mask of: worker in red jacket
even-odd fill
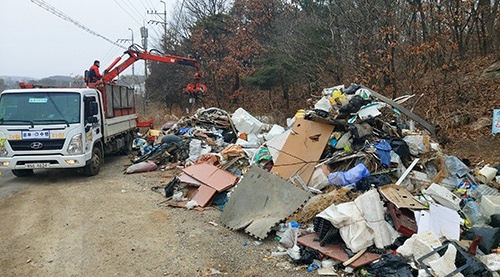
[[[99,71],[100,62],[97,60],[95,60],[93,65],[90,67],[89,72],[89,76],[88,76],[90,83],[94,83],[101,79],[102,77],[102,76]]]

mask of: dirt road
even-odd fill
[[[162,203],[166,198],[150,189],[160,184],[160,180],[170,180],[169,172],[156,172],[126,175],[121,172],[129,162],[125,156],[108,157],[100,175],[89,178],[71,170],[40,171],[34,176],[26,178],[15,178],[9,172],[3,171],[0,182],[0,276],[207,276],[220,272],[225,276],[299,276],[308,274],[304,269],[296,270],[294,265],[287,262],[287,257],[267,258],[278,244],[270,237],[260,245],[254,245],[254,239],[246,234],[210,224],[211,220],[217,223],[221,212],[216,209],[208,209],[201,212],[168,207]]]

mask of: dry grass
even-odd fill
[[[352,201],[356,198],[362,193],[358,192],[353,192],[348,189],[343,188],[337,189],[332,188],[333,190],[325,194],[318,195],[310,199],[303,208],[297,215],[297,221],[304,224],[308,223],[313,221],[317,214],[324,210],[333,204],[337,205],[343,203]]]

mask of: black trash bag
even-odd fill
[[[496,176],[499,176],[500,174],[500,164],[498,164],[492,167],[498,170],[497,171]]]
[[[320,117],[325,118],[331,115],[330,114],[330,113],[326,111],[318,109],[315,109],[313,110],[316,115]]]
[[[376,188],[392,183],[392,181],[391,177],[387,174],[381,174],[377,175],[371,175],[364,178],[356,184],[356,190],[361,191],[368,191],[371,187],[372,183]]]
[[[237,139],[237,135],[231,130],[227,129],[223,129],[222,135],[223,137],[224,142],[229,143],[234,143]]]
[[[483,238],[479,245],[480,250],[484,253],[488,254],[492,253],[491,249],[497,248],[500,242],[500,228],[484,227],[473,227],[462,234],[462,238],[460,239],[467,240],[472,240],[478,235]]]
[[[168,197],[166,198],[173,196],[173,193],[176,186],[180,184],[180,181],[178,177],[176,177],[170,181],[165,187],[165,197]]]
[[[494,275],[490,272],[488,268],[479,259],[474,256],[468,255],[464,250],[462,255],[459,250],[457,252],[455,261],[455,265],[458,269],[466,264],[469,265],[459,272],[466,277],[490,277]]]
[[[185,139],[180,142],[176,144],[175,151],[172,153],[171,154],[175,155],[176,160],[179,161],[184,161],[189,158],[189,147],[191,140],[192,139]]]
[[[321,260],[320,256],[320,252],[317,250],[307,247],[301,245],[300,248],[300,255],[301,255],[300,259],[294,260],[293,258],[292,260],[295,264],[304,265],[310,265],[315,260]]]
[[[365,137],[373,134],[373,128],[369,123],[365,122],[364,123],[358,124],[349,124],[349,130],[351,133],[354,139],[361,139]]]
[[[352,83],[349,87],[343,90],[343,93],[350,95],[348,94],[354,94],[357,90],[361,88],[362,87],[358,84],[356,84]]]
[[[500,214],[494,214],[490,216],[490,220],[491,218],[489,225],[493,227],[500,227]]]
[[[340,113],[345,114],[357,113],[362,106],[365,105],[365,100],[361,97],[357,95],[356,95],[345,105],[340,108],[339,111]]]
[[[392,277],[413,277],[412,268],[404,259],[401,255],[384,254],[378,262],[374,262],[367,268],[369,272],[375,276]]]
[[[396,138],[392,138],[387,140],[390,145],[395,153],[398,154],[404,164],[410,161],[411,157],[409,147],[405,141],[401,139]]]

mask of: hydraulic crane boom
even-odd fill
[[[102,80],[104,82],[110,82],[122,72],[138,60],[148,60],[182,65],[191,66],[196,68],[198,73],[200,69],[200,65],[197,60],[192,58],[180,57],[167,54],[168,55],[162,56],[156,55],[149,53],[146,51],[141,52],[136,50],[129,49],[124,52],[124,54],[129,54],[129,58],[117,66],[116,65],[121,59],[123,57],[118,57],[113,62],[104,72]]]
[[[207,88],[204,84],[198,83],[201,75],[200,70],[200,63],[196,59],[170,55],[168,54],[164,56],[153,54],[145,50],[141,51],[132,46],[127,50],[126,50],[122,56],[116,58],[105,70],[102,79],[93,84],[89,84],[89,86],[95,86],[101,83],[109,83],[122,72],[138,60],[153,61],[190,66],[196,68],[195,79],[195,83],[187,84],[185,91],[189,93],[202,93],[207,91]],[[127,54],[128,58],[119,64],[125,54]]]

